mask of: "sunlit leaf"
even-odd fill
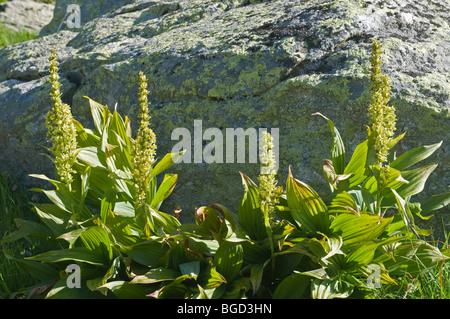
[[[375,239],[383,233],[394,217],[383,218],[374,214],[369,214],[365,212],[361,212],[360,216],[352,213],[346,213],[338,215],[332,222],[330,226],[334,233],[341,235],[346,245],[354,245],[369,240]]]
[[[368,175],[366,166],[366,162],[368,150],[368,140],[365,140],[356,147],[348,164],[345,168],[343,174],[353,174],[349,178],[349,189],[350,189],[358,185],[364,181]]]
[[[50,263],[54,263],[66,261],[76,261],[100,266],[104,266],[105,260],[103,256],[85,247],[75,247],[71,249],[67,249],[57,250],[45,252],[41,254],[26,258],[29,260],[33,260]]]
[[[435,144],[424,146],[418,147],[408,151],[397,158],[390,164],[390,166],[399,170],[404,170],[417,163],[427,158],[431,155],[442,145],[442,141]]]
[[[320,113],[315,113],[311,115],[318,115],[322,117],[327,120],[328,124],[329,124],[332,135],[331,151],[331,155],[333,164],[336,174],[343,174],[345,165],[345,149],[344,144],[339,132],[332,121]]]
[[[243,196],[240,201],[238,208],[238,217],[240,226],[253,238],[259,240],[265,238],[267,235],[264,224],[264,217],[262,212],[260,208],[259,191],[258,187],[249,177],[242,173],[241,172],[242,183],[244,187],[244,192]]]
[[[159,267],[157,268],[151,269],[143,275],[139,275],[134,277],[131,281],[130,283],[133,284],[150,284],[163,281],[167,281],[174,280],[178,277],[180,276],[180,272],[175,270],[163,267]]]
[[[150,204],[153,208],[154,207],[158,208],[164,199],[166,199],[172,192],[174,188],[178,178],[179,177],[175,174],[166,174]]]
[[[327,299],[342,298],[346,298],[350,296],[353,292],[354,288],[351,284],[345,281],[341,280],[332,280],[326,279],[322,280],[318,279],[313,279],[311,283],[311,290],[313,299]]]
[[[328,210],[330,214],[335,214],[352,212],[358,215],[360,214],[360,211],[358,206],[355,200],[350,194],[345,191],[343,191],[338,193],[334,199],[333,199],[328,207]]]
[[[425,214],[442,208],[447,206],[450,202],[450,192],[446,192],[438,195],[434,195],[424,200],[420,203],[421,205],[422,213]]]
[[[318,194],[308,185],[294,178],[290,171],[287,181],[286,191],[287,199],[291,214],[297,224],[301,229],[314,234],[318,232],[324,233],[328,233],[329,222],[328,211],[326,206]]]

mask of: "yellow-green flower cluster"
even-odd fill
[[[387,159],[389,148],[389,143],[395,131],[396,120],[395,109],[394,107],[388,105],[390,98],[391,89],[389,76],[381,74],[381,45],[378,41],[374,41],[372,45],[371,68],[371,99],[369,108],[370,128],[370,135],[373,139],[373,142],[377,157],[378,164],[384,163]]]
[[[50,150],[55,157],[53,161],[55,165],[57,175],[59,176],[60,181],[70,185],[73,180],[72,173],[76,172],[72,168],[76,156],[77,142],[76,140],[77,134],[73,119],[69,105],[62,102],[61,97],[59,78],[55,51],[52,49],[52,54],[49,58],[50,64],[50,73],[51,93],[52,109],[46,114],[46,124],[48,131],[47,135],[52,143]]]
[[[136,184],[136,194],[135,203],[136,207],[141,206],[145,204],[152,167],[155,161],[156,149],[156,136],[149,126],[150,126],[150,119],[147,96],[149,92],[147,90],[147,80],[144,74],[140,71],[139,75],[140,79],[139,94],[139,112],[138,117],[140,121],[140,125],[137,134],[136,140],[134,140],[132,146],[133,168],[133,174]]]
[[[277,181],[275,178],[277,172],[275,168],[275,158],[273,150],[273,138],[269,133],[265,131],[261,137],[261,148],[262,150],[260,155],[261,169],[261,173],[258,178],[259,182],[259,196],[261,201],[269,207],[269,213],[273,212],[274,207],[279,201],[279,197],[282,191],[281,187],[277,187]]]

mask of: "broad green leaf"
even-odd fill
[[[31,210],[35,211],[40,218],[43,223],[52,231],[54,235],[59,236],[67,231],[66,227],[68,221],[71,215],[66,211],[53,204],[36,204]]]
[[[260,264],[252,265],[250,271],[250,280],[252,284],[253,290],[253,295],[257,292],[261,284],[263,277],[264,269],[270,261],[270,259],[268,259],[262,264]]]
[[[199,291],[199,294],[197,298],[195,299],[211,299],[211,293],[214,291],[208,291],[208,292],[201,287],[201,286],[197,284],[197,287]]]
[[[181,158],[185,151],[183,149],[183,151],[176,153],[171,153],[167,154],[158,162],[156,164],[153,168],[151,172],[150,179],[151,179],[159,174],[164,171],[170,168],[171,167]]]
[[[329,226],[329,217],[327,208],[320,196],[308,185],[294,178],[290,170],[289,171],[289,175],[287,181],[286,191],[287,199],[291,214],[298,226],[309,233],[315,234],[319,232],[327,234]]]
[[[388,174],[384,177],[386,181],[384,186],[382,195],[384,196],[389,193],[390,193],[389,189],[396,189],[408,182],[404,177],[402,172],[391,167]],[[363,183],[363,188],[367,190],[370,193],[376,195],[378,191],[378,180],[380,180],[381,169],[379,165],[373,165],[369,167],[375,175],[370,177]]]
[[[355,249],[351,251],[345,259],[346,263],[346,267],[357,268],[364,265],[368,265],[374,257],[375,251],[378,247],[379,243],[371,241],[362,244]]]
[[[114,178],[113,181],[113,187],[115,187],[127,200],[132,201],[133,199],[134,186],[132,186],[125,181],[124,179],[120,178]]]
[[[130,202],[118,201],[120,202],[116,202],[114,208],[114,212],[116,215],[128,218],[132,218],[135,217],[135,209],[132,203]]]
[[[75,212],[75,206],[73,201],[69,194],[66,192],[62,191],[62,189],[58,189],[60,190],[43,190],[43,192],[50,200],[55,205],[62,210],[63,210],[70,214]]]
[[[324,163],[322,171],[326,181],[330,184],[330,189],[333,193],[334,190],[346,189],[348,187],[349,183],[348,179],[353,175],[351,174],[337,174],[334,170],[334,169],[333,165],[330,160],[325,159],[323,162]]]
[[[442,145],[442,140],[440,143],[432,144],[433,145],[424,146],[412,149],[413,150],[408,151],[397,158],[390,164],[390,166],[399,170],[404,170],[417,163],[427,158],[431,155]]]
[[[224,241],[221,243],[214,256],[214,264],[218,272],[226,278],[227,282],[231,282],[238,276],[242,266],[243,262],[243,249],[241,244]]]
[[[329,214],[336,214],[352,212],[358,215],[360,214],[360,211],[358,206],[354,198],[348,192],[344,191],[338,193],[334,199],[333,199],[328,207],[328,210]]]
[[[401,172],[404,178],[410,183],[404,185],[397,189],[397,192],[404,198],[408,196],[412,196],[419,193],[423,190],[425,183],[429,176],[434,170],[437,166],[437,164],[430,164],[413,170]]]
[[[100,151],[97,147],[86,147],[81,149],[79,153],[78,152],[77,160],[93,168],[95,167],[102,168],[106,171],[106,165],[107,167],[105,153]]]
[[[84,128],[81,123],[80,123],[74,119],[73,121],[76,129],[77,131],[77,141],[78,147],[83,148],[87,147],[94,146],[100,143],[100,138],[96,135],[94,134],[92,130]]]
[[[124,141],[114,130],[112,136],[115,136],[115,143],[119,146],[115,150],[115,154],[117,157],[116,164],[117,170],[115,173],[122,177],[122,178],[131,179],[132,175],[131,171],[132,163],[132,157],[130,153],[131,151],[131,143],[127,137],[128,141]]]
[[[228,208],[223,205],[219,204],[213,204],[209,206],[213,208],[217,211],[222,215],[224,219],[228,222],[231,227],[231,231],[233,232],[237,229],[238,225],[238,222],[235,213],[231,212]]]
[[[270,250],[265,248],[260,244],[256,243],[253,241],[245,241],[241,243],[244,251],[244,259],[245,263],[250,264],[261,264],[265,262],[266,260],[270,258]]]
[[[86,196],[87,196],[89,189],[89,182],[91,170],[91,167],[89,166],[88,165],[85,169],[80,172],[80,183],[81,181],[80,189],[81,193],[80,202],[82,204],[84,204]]]
[[[360,216],[352,213],[344,213],[337,216],[332,222],[330,226],[333,232],[342,236],[345,245],[352,245],[359,244],[362,242],[378,238],[383,232],[393,219],[393,217],[386,218],[381,218],[380,216],[373,214],[369,214],[365,212],[361,212]]]
[[[118,276],[121,270],[122,265],[121,258],[117,257],[112,262],[110,267],[106,273],[102,276],[94,279],[86,280],[86,284],[89,289],[93,291],[97,290],[99,291],[106,296],[107,294],[107,289],[104,287],[100,287],[103,285],[110,279]]]
[[[253,238],[257,240],[260,240],[267,237],[267,235],[264,224],[264,217],[260,207],[259,191],[258,187],[249,177],[244,174],[240,172],[244,189],[244,194],[240,201],[238,208],[238,217],[240,226]]]
[[[88,229],[85,228],[80,228],[63,234],[57,237],[58,239],[62,239],[67,241],[69,244],[69,248],[72,248],[74,244],[81,234],[82,233]]]
[[[181,282],[175,281],[165,286],[164,286],[162,290],[155,292],[155,296],[157,292],[158,293],[156,298],[161,299],[187,299],[189,295],[189,288],[184,284]],[[188,279],[187,275],[179,277],[184,280]]]
[[[113,236],[115,244],[121,246],[131,246],[137,243],[138,237],[137,235],[133,235],[130,225],[127,219],[114,213],[109,211],[107,215],[105,224],[108,228],[109,231]]]
[[[179,268],[181,272],[182,275],[188,275],[190,278],[197,279],[200,273],[200,261],[196,260],[198,261],[195,261],[179,264]]]
[[[40,174],[29,174],[28,176],[39,179],[44,180],[49,182],[57,188],[62,185],[63,185],[63,183],[59,181],[48,178],[46,175]],[[40,188],[39,191],[42,191]]]
[[[372,213],[376,213],[376,196],[371,193],[363,187],[361,187],[360,192],[362,199],[363,197],[363,201],[365,208],[366,209],[362,209]]]
[[[50,200],[54,204],[61,209],[72,215],[77,214],[84,220],[91,218],[93,216],[89,209],[83,205],[81,205],[80,199],[72,194],[74,193],[69,190],[67,185],[60,185],[57,190],[41,190]]]
[[[103,256],[92,251],[87,248],[83,247],[74,247],[76,248],[58,250],[45,252],[41,254],[32,257],[28,257],[27,260],[34,260],[49,263],[54,263],[66,261],[75,261],[101,266],[105,266],[104,261],[105,261]]]
[[[19,218],[15,218],[14,221],[16,225],[17,230],[3,237],[0,243],[13,242],[25,237],[29,236],[37,238],[47,239],[52,236],[52,232],[45,226],[41,224],[30,221],[24,220]]]
[[[154,222],[155,229],[163,230],[165,232],[169,234],[173,232],[176,228],[178,228],[181,224],[178,220],[178,219],[173,216],[163,212],[158,211],[151,207],[149,207],[149,210],[151,215]]]
[[[407,201],[402,198],[394,189],[391,190],[395,197],[397,204],[397,208],[401,215],[406,226],[409,228],[419,237],[417,233],[414,228],[414,218],[409,208]]]
[[[325,260],[331,257],[336,254],[343,254],[341,248],[343,244],[343,240],[341,236],[335,235],[333,236],[324,236],[320,241],[316,238],[311,238],[309,242],[309,247],[312,252],[320,259]]]
[[[366,163],[368,148],[368,140],[365,140],[356,147],[348,164],[345,168],[343,174],[353,174],[349,178],[349,189],[351,189],[363,182],[366,178],[368,174],[367,175]]]
[[[130,283],[133,284],[150,284],[163,281],[169,281],[174,280],[178,277],[180,276],[180,272],[172,269],[162,267],[158,267],[158,268],[151,269],[143,275],[139,275],[133,278]]]
[[[159,241],[153,240],[150,240],[137,244],[130,247],[126,247],[126,250],[129,256],[135,261],[143,265],[150,267],[158,267],[162,259],[169,249],[167,245],[164,244]]]
[[[153,197],[150,205],[153,207],[158,208],[162,202],[164,200],[171,194],[174,188],[178,178],[177,174],[165,174],[164,178],[159,187],[154,197]]]
[[[402,275],[408,273],[414,276],[428,269],[434,268],[441,263],[450,259],[450,257],[444,255],[438,248],[427,243],[421,240],[412,241],[408,239],[395,248],[393,258],[386,254],[382,255],[377,258],[377,261],[382,262],[391,275]]]
[[[405,132],[400,135],[394,138],[389,139],[388,142],[388,149],[392,149],[399,141],[403,139],[406,133],[407,132]]]
[[[332,135],[331,151],[331,155],[333,164],[336,174],[340,175],[344,173],[345,163],[345,147],[339,132],[332,121],[320,113],[315,113],[311,115],[318,115],[322,117],[327,120],[328,124],[329,124]]]
[[[80,234],[80,238],[86,247],[92,251],[103,255],[107,259],[105,260],[111,261],[113,257],[113,253],[109,236],[107,231],[103,227],[99,226],[95,226],[88,229]]]
[[[429,176],[434,170],[437,166],[437,164],[430,164],[423,167],[408,171],[404,171],[401,173],[403,178],[409,182],[405,184],[404,183],[400,186],[398,188],[393,186],[392,183],[387,186],[388,188],[395,189],[400,196],[404,198],[415,195],[421,192],[424,188],[426,182]],[[388,192],[385,195],[387,202],[383,202],[383,205],[388,205],[394,203],[395,199],[392,193]],[[391,199],[391,201],[388,200]]]
[[[226,287],[227,289],[224,295],[223,294],[223,299],[240,299],[244,298],[246,292],[252,289],[252,286],[249,278],[245,277],[240,277],[230,283],[228,283]]]
[[[306,239],[305,242],[302,242],[294,244],[290,247],[280,252],[278,252],[274,254],[275,256],[282,255],[297,254],[301,255],[305,255],[309,257],[315,262],[320,262],[320,260],[316,255],[312,254],[309,248],[309,242],[306,242]],[[295,257],[298,258],[302,258],[300,257]]]
[[[318,279],[313,279],[311,283],[311,290],[313,299],[328,299],[341,298],[345,298],[349,297],[352,293],[354,288],[351,284],[343,280],[332,280],[326,279],[322,280]]]
[[[112,291],[117,298],[122,299],[151,299],[147,296],[150,291],[141,285],[135,285],[125,281],[113,281],[105,284],[98,288],[106,288]]]
[[[274,291],[273,298],[276,299],[298,299],[302,298],[304,293],[310,284],[311,282],[311,277],[305,275],[300,273],[296,273],[291,275],[284,278]]]
[[[104,299],[105,297],[100,292],[96,291],[92,291],[87,288],[83,286],[80,288],[67,288],[66,278],[62,278],[57,282],[55,284],[52,288],[47,294],[45,298],[48,299]]]
[[[200,275],[198,276],[197,281],[205,290],[214,289],[218,288],[220,286],[224,283],[226,283],[226,279],[217,271],[215,267],[209,267],[206,269],[201,271]]]
[[[304,254],[298,252],[294,254],[294,252],[290,253],[283,253],[289,251],[289,249],[295,250],[291,247],[292,248],[284,249],[282,252],[276,253],[272,256],[275,258],[275,266],[274,273],[276,273],[277,277],[282,279],[291,274],[295,271],[304,260]],[[287,244],[289,245],[284,245],[290,247],[291,243]],[[265,262],[268,262],[272,259],[269,259]]]
[[[114,211],[114,207],[117,193],[118,192],[114,189],[108,189],[104,197],[102,198],[100,208],[100,217],[103,222],[105,222],[109,210],[110,210]]]
[[[106,117],[108,116],[109,112],[107,107],[100,104],[86,96],[85,96],[89,101],[89,103],[94,124],[96,128],[96,129],[99,133],[103,132],[106,122]]]
[[[422,201],[420,204],[422,210],[422,214],[430,213],[431,212],[442,208],[446,206],[450,203],[450,192],[446,192],[448,193],[443,193],[438,195],[434,195]]]
[[[117,137],[121,139],[125,145],[123,146],[127,148],[127,149],[131,150],[131,144],[130,139],[127,132],[127,126],[125,121],[128,119],[123,120],[119,113],[115,110],[112,115],[112,119],[110,127],[110,129],[114,131],[117,135]],[[119,140],[118,143],[119,145]]]

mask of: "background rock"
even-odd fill
[[[16,31],[24,29],[28,31],[37,33],[52,20],[53,16],[54,4],[38,2],[30,0],[11,0],[6,2],[0,3],[0,23],[4,24],[9,29]]]
[[[280,159],[279,182],[284,185],[289,164],[295,177],[322,191],[326,191],[321,172],[321,159],[329,157],[330,132],[324,119],[310,115],[319,111],[334,121],[343,136],[349,157],[355,146],[366,138],[370,45],[375,38],[383,43],[383,69],[391,78],[393,90],[392,104],[396,106],[398,118],[397,133],[408,132],[400,145],[403,150],[444,141],[443,145],[428,161],[440,163],[427,184],[427,195],[448,191],[449,153],[449,130],[450,60],[449,3],[439,1],[403,0],[389,1],[379,0],[249,1],[179,0],[175,1],[111,1],[110,11],[106,5],[89,6],[90,1],[79,1],[82,17],[81,29],[64,27],[56,33],[68,1],[57,1],[54,19],[43,31],[39,39],[0,49],[0,158],[3,168],[19,175],[28,184],[34,183],[25,175],[36,172],[51,174],[49,161],[43,156],[37,156],[45,145],[45,115],[50,107],[47,59],[52,48],[57,49],[64,102],[71,104],[75,117],[87,127],[90,120],[89,105],[84,95],[113,108],[117,102],[119,113],[128,115],[136,123],[138,72],[142,70],[149,77],[152,126],[158,138],[158,154],[162,157],[178,142],[170,140],[174,128],[184,127],[193,132],[193,120],[203,120],[203,128],[280,128]],[[235,210],[242,192],[239,170],[256,180],[258,173],[258,164],[181,164],[171,170],[179,174],[179,181],[173,195],[163,208],[169,212],[178,204],[182,206],[184,216],[191,217],[194,207],[219,202]]]

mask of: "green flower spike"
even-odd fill
[[[387,105],[390,99],[391,88],[390,85],[390,80],[388,76],[381,73],[381,62],[380,58],[381,54],[381,44],[375,40],[372,45],[371,68],[371,99],[369,108],[370,130],[370,135],[373,140],[373,144],[375,149],[377,160],[377,164],[382,164],[386,162],[389,150],[389,145],[392,140],[395,130],[396,121],[395,108]]]
[[[265,228],[269,241],[271,253],[271,268],[273,273],[275,270],[275,258],[273,258],[275,251],[275,244],[272,227],[274,226],[274,214],[273,214],[275,206],[279,201],[279,197],[282,192],[282,187],[277,187],[277,181],[275,178],[277,172],[275,168],[275,158],[273,150],[274,145],[273,142],[273,138],[266,130],[261,137],[261,145],[262,151],[260,155],[261,166],[261,172],[258,178],[259,182],[259,196],[261,204],[261,210],[263,214]]]
[[[278,204],[281,191],[281,187],[277,187],[277,181],[275,178],[277,172],[275,168],[275,157],[273,151],[273,137],[267,131],[263,132],[261,141],[262,145],[262,151],[260,155],[260,159],[262,167],[261,171],[263,172],[258,176],[259,184],[259,193],[260,199],[268,208],[269,218],[271,221],[272,217],[271,216],[275,205]]]
[[[50,150],[55,157],[53,161],[55,165],[57,175],[59,176],[60,181],[65,183],[70,186],[73,180],[72,174],[76,171],[71,169],[76,157],[77,142],[76,140],[77,134],[73,119],[69,105],[62,102],[61,97],[59,78],[55,50],[52,50],[52,54],[49,58],[50,64],[50,76],[52,108],[46,115],[46,125],[48,130],[47,134],[52,145]]]
[[[148,95],[147,86],[147,80],[143,72],[140,72],[139,103],[139,112],[138,117],[140,121],[140,125],[137,134],[137,138],[133,142],[132,146],[133,168],[133,176],[136,182],[136,193],[135,206],[138,207],[144,205],[146,201],[146,195],[148,192],[148,188],[152,167],[155,161],[156,149],[156,136],[149,126],[150,126],[150,120],[147,95]]]

